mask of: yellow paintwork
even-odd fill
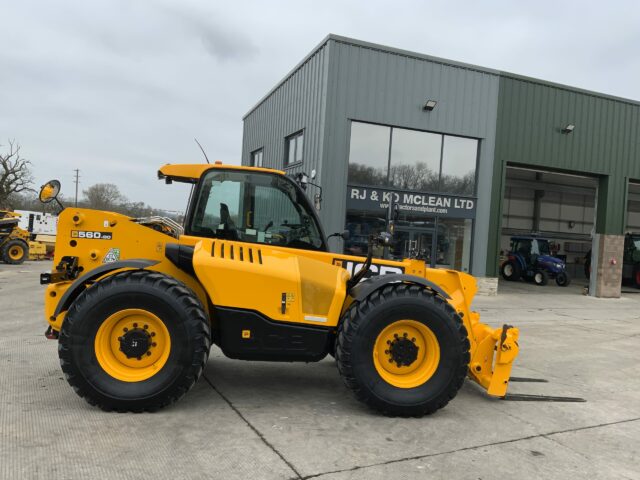
[[[264,245],[206,239],[202,239],[195,247],[193,262],[197,277],[206,290],[214,306],[237,307],[259,311],[273,320],[327,326],[336,326],[340,316],[346,295],[346,281],[349,276],[347,272],[319,259],[300,255],[291,255],[291,249]],[[287,295],[283,313],[282,293]]]
[[[18,239],[22,240],[29,245],[30,235],[28,231],[16,225],[12,230],[10,234],[2,239],[0,239],[0,250],[6,242],[14,239]],[[9,251],[9,256],[14,260],[21,258],[24,253],[24,247],[16,246]],[[0,218],[20,218],[21,214],[8,211],[0,210]]]
[[[40,197],[41,201],[47,201],[53,198],[53,197],[55,193],[55,188],[51,185],[48,183],[41,187],[40,193]]]
[[[13,245],[10,249],[9,247],[8,253],[9,257],[13,260],[18,260],[24,257],[25,255],[25,248],[21,245]]]
[[[206,171],[213,169],[227,169],[263,172],[285,174],[283,171],[270,169],[259,167],[250,167],[234,165],[230,165],[219,163],[212,164],[166,164],[159,169],[159,174],[164,177],[172,178],[178,180],[196,182]]]
[[[112,377],[125,382],[137,382],[146,380],[160,371],[169,357],[171,346],[170,335],[164,323],[154,314],[148,311],[139,309],[125,309],[117,312],[105,319],[98,330],[95,339],[94,346],[96,358],[103,370]],[[146,354],[138,358],[128,358],[120,349],[119,337],[133,329],[141,329],[149,333],[152,342]]]
[[[183,235],[178,239],[133,222],[130,218],[116,213],[72,208],[67,208],[59,216],[54,265],[58,264],[63,256],[78,256],[80,268],[87,272],[101,265],[112,247],[119,249],[119,260],[146,258],[160,261],[149,269],[162,272],[183,282],[195,292],[208,312],[209,304],[255,310],[277,321],[334,327],[353,299],[346,295],[345,283],[350,274],[342,267],[354,263],[364,263],[363,257],[226,240],[212,239]],[[494,329],[480,322],[479,315],[471,310],[471,303],[477,289],[475,279],[468,274],[452,270],[428,268],[422,260],[395,261],[375,259],[373,269],[401,270],[406,274],[425,278],[439,286],[451,297],[448,302],[460,315],[468,333],[471,357],[469,376],[493,395],[504,397],[513,361],[518,353],[518,330],[510,327],[502,340],[502,328]],[[209,169],[218,168],[274,172],[268,169],[209,164],[166,165],[159,170],[162,175],[184,179],[197,179]],[[164,257],[165,243],[177,243],[194,246],[193,265],[197,276],[192,276],[179,269]],[[72,282],[61,282],[48,285],[45,296],[45,315],[52,329],[60,331],[66,312],[53,319],[54,307]],[[111,240],[82,238],[80,231],[111,233]],[[424,334],[425,342],[429,345],[428,334]],[[251,254],[254,262],[248,261]]]
[[[387,326],[377,337],[374,346],[373,355],[374,365],[379,375],[388,383],[399,388],[414,388],[423,384],[431,378],[437,369],[440,358],[440,348],[435,334],[425,324],[412,320],[399,320]],[[393,362],[389,353],[389,348],[394,339],[403,336],[413,341],[418,349],[416,360],[409,366],[403,365],[399,366]]]
[[[29,260],[41,260],[45,258],[46,252],[46,244],[36,241],[29,241]]]
[[[53,266],[58,265],[63,256],[77,256],[84,273],[102,265],[111,248],[120,250],[119,260],[144,258],[161,262],[149,269],[168,274],[181,281],[191,288],[203,303],[204,307],[208,311],[207,295],[197,280],[168,261],[164,255],[165,243],[176,243],[177,239],[133,222],[131,218],[117,213],[84,209],[66,208],[59,216]],[[45,315],[52,328],[59,331],[64,317],[64,311],[56,318],[52,318],[58,301],[72,282],[61,282],[47,285],[45,297]],[[111,240],[78,238],[79,231],[111,233]]]

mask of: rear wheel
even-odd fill
[[[544,286],[548,284],[549,277],[546,271],[542,270],[539,270],[534,272],[533,276],[533,280],[536,285],[540,286]]]
[[[181,283],[171,277],[155,272],[137,270],[117,274],[101,281],[84,291],[73,304],[66,316],[59,336],[59,358],[68,382],[81,397],[105,410],[132,411],[153,411],[175,402],[193,386],[201,374],[207,361],[210,345],[210,327],[201,303],[194,293]]]
[[[13,239],[8,241],[3,247],[2,252],[2,259],[5,263],[12,264],[21,264],[28,258],[29,252],[29,248],[27,243],[22,240],[17,239]]]
[[[394,284],[374,292],[361,302],[354,302],[341,320],[336,351],[337,365],[344,382],[360,401],[387,415],[402,416],[420,416],[432,413],[446,405],[456,395],[464,380],[469,360],[469,343],[466,330],[458,314],[445,300],[420,286],[404,284]]]
[[[636,288],[640,288],[640,265],[636,265],[635,270],[634,268],[633,281],[634,285]]]
[[[566,272],[561,272],[556,275],[556,276],[555,280],[558,286],[560,286],[565,287],[569,285],[571,281],[571,279]]]
[[[521,269],[519,265],[515,262],[511,261],[507,261],[502,265],[501,272],[502,276],[505,280],[512,281],[519,280],[521,276]]]

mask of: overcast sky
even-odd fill
[[[373,1],[217,2],[209,0],[140,1],[126,0],[57,1],[0,0],[0,144],[13,137],[23,146],[22,154],[32,161],[37,184],[54,177],[63,181],[63,195],[73,195],[73,168],[81,169],[81,189],[98,182],[115,182],[130,200],[145,201],[153,206],[175,210],[184,209],[184,190],[177,185],[167,186],[155,179],[157,168],[164,163],[201,162],[203,158],[192,138],[197,137],[211,158],[234,164],[240,161],[243,115],[328,33],[332,33],[640,100],[640,2],[539,1],[535,2],[447,1],[431,2]]]

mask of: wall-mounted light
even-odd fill
[[[575,125],[573,124],[568,124],[560,131],[564,134],[568,134],[572,133],[575,128]]]
[[[425,111],[432,111],[436,106],[438,101],[430,99],[424,104],[423,109]]]
[[[569,229],[573,229],[574,228],[576,224],[575,221],[569,221],[568,223],[568,227]]]

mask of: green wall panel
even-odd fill
[[[502,198],[504,194],[504,177],[507,163],[562,172],[591,175],[599,178],[598,210],[595,229],[598,233],[623,234],[627,178],[640,178],[640,104],[634,102],[506,74],[500,76],[494,167],[494,185],[492,191],[491,225],[487,261],[487,275],[497,275],[497,261],[502,213]],[[575,124],[575,130],[569,134],[562,134],[561,129],[568,124]]]

